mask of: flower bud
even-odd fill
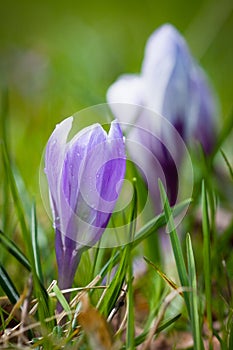
[[[157,122],[146,109],[152,110],[166,118],[188,145],[197,142],[201,144],[206,155],[212,151],[216,138],[216,107],[213,94],[204,72],[191,55],[184,39],[172,25],[166,24],[155,31],[150,37],[146,45],[141,74],[122,75],[107,91],[107,101],[111,104],[113,112],[121,122],[132,124],[128,136],[134,135],[135,141],[139,142],[149,149],[158,161],[164,172],[167,184],[167,190],[170,195],[170,203],[175,204],[177,192],[177,170],[180,166],[183,154],[182,150],[177,149],[178,158],[172,159],[167,151],[168,145],[173,148],[178,148],[177,139],[172,136],[166,124],[160,126],[160,141],[152,139],[148,132],[143,131],[143,127],[156,135]],[[154,167],[153,162],[146,165],[147,172],[154,175],[155,179],[154,183],[157,187],[157,171]],[[133,106],[124,113],[113,103],[127,103]],[[140,155],[131,148],[131,157],[136,160]],[[140,114],[138,106],[145,107],[145,111]],[[134,127],[140,127],[135,134]],[[149,188],[153,197],[154,189]],[[153,198],[156,203],[158,198]]]
[[[45,163],[45,171],[49,185],[50,199],[56,236],[56,243],[55,247],[58,266],[59,288],[67,288],[71,287],[75,273],[83,251],[92,246],[100,239],[108,223],[115,206],[124,176],[126,163],[125,148],[122,132],[117,122],[113,120],[108,134],[98,123],[79,131],[70,141],[67,140],[73,120],[71,116],[58,125],[52,134],[46,146]]]

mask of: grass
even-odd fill
[[[125,13],[101,2],[90,15],[88,5],[83,4],[71,10],[58,3],[57,18],[50,4],[45,12],[44,4],[24,4],[28,10],[18,17],[17,7],[8,9],[11,16],[7,16],[7,5],[2,9],[11,23],[1,20],[0,31],[3,46],[3,54],[0,60],[0,70],[7,79],[1,81],[0,146],[1,150],[0,171],[0,348],[49,350],[54,349],[123,349],[151,349],[166,346],[170,349],[233,349],[233,281],[232,233],[233,227],[232,210],[233,206],[232,127],[232,47],[228,41],[232,28],[232,11],[224,18],[216,12],[217,3],[211,9],[211,20],[220,27],[215,28],[215,36],[201,35],[205,30],[196,25],[204,22],[211,2],[192,2],[186,6],[181,0],[172,6],[145,3],[142,10],[138,4],[122,3]],[[220,98],[222,113],[215,150],[207,159],[199,148],[191,153],[194,175],[194,184],[192,198],[185,198],[171,208],[163,184],[159,181],[162,209],[157,216],[147,212],[137,220],[145,201],[145,187],[136,169],[128,164],[127,176],[133,187],[133,199],[122,215],[114,216],[111,225],[117,230],[118,222],[128,224],[126,235],[131,241],[122,247],[102,249],[101,243],[83,254],[72,289],[60,290],[57,284],[57,271],[54,249],[54,234],[51,223],[42,205],[38,185],[38,168],[44,145],[55,124],[68,115],[83,107],[104,101],[107,88],[120,73],[139,71],[143,48],[147,36],[163,21],[165,11],[167,15],[166,21],[171,21],[186,33],[194,52],[205,52],[204,57],[197,57],[210,74]],[[37,58],[31,75],[20,77],[15,64],[8,62],[11,43],[17,48],[11,59],[20,63],[21,49],[25,61],[32,50]],[[36,11],[48,14],[43,29],[33,15]],[[185,187],[187,174],[185,169],[180,184]],[[17,33],[12,21],[21,25],[21,32]],[[185,211],[185,216],[177,227],[176,220]],[[56,307],[58,301],[62,307],[61,314],[57,314]],[[66,292],[71,294],[70,302],[65,298]],[[5,62],[13,65],[5,69]],[[182,15],[186,8],[187,16]]]
[[[225,249],[231,238],[228,234],[228,227],[224,227],[224,232],[216,232],[213,237],[213,229],[217,230],[217,224],[213,224],[217,210],[213,211],[214,204],[209,202],[215,197],[210,194],[211,189],[207,189],[203,179],[201,194],[195,199],[197,203],[192,202],[188,199],[174,208],[170,208],[165,191],[161,182],[159,184],[164,211],[141,227],[136,229],[135,222],[140,194],[137,182],[133,181],[135,194],[129,219],[132,241],[124,247],[113,250],[108,259],[109,249],[95,248],[92,270],[89,270],[89,284],[71,289],[73,298],[69,305],[55,281],[50,287],[47,283],[48,279],[44,274],[46,266],[43,262],[43,254],[38,243],[38,221],[35,205],[31,200],[31,212],[29,216],[23,205],[23,197],[19,195],[15,178],[20,175],[14,172],[6,147],[2,146],[2,157],[5,169],[9,196],[19,224],[18,233],[21,237],[21,244],[16,244],[9,233],[0,232],[0,244],[5,253],[6,258],[11,257],[17,270],[24,270],[25,280],[24,288],[20,287],[16,276],[10,272],[10,265],[2,262],[0,268],[0,283],[3,296],[1,300],[1,346],[19,347],[43,349],[89,349],[98,346],[103,350],[113,346],[117,349],[133,349],[140,345],[145,349],[153,342],[159,342],[164,332],[171,336],[175,332],[185,332],[190,335],[193,349],[214,349],[218,342],[218,348],[229,349],[232,343],[232,289],[231,276],[232,262],[230,250]],[[165,257],[160,261],[161,267],[157,266],[145,256],[148,268],[145,269],[145,276],[137,277],[137,270],[133,269],[134,259],[139,255],[144,243],[162,228],[167,229],[170,238],[171,250],[174,256],[173,267],[165,268]],[[189,205],[189,211],[184,220],[188,220],[199,205],[201,212],[201,228],[183,236],[178,233],[173,219]],[[58,300],[63,307],[62,315],[67,315],[67,322],[62,325],[55,325],[61,316],[55,314],[55,307]],[[140,319],[140,306],[135,298],[138,292],[145,306],[144,318]],[[224,154],[230,185],[231,175],[230,163]],[[110,276],[117,266],[113,279],[106,278],[107,284],[101,282],[106,276]],[[184,300],[177,309],[174,303],[178,297]],[[139,281],[146,278],[146,293]],[[175,266],[178,278],[173,281]],[[99,328],[93,328],[93,323],[99,324]],[[161,286],[155,297],[154,290]],[[85,253],[92,259],[91,251]],[[162,280],[162,286],[155,277],[156,277]],[[224,258],[225,269],[221,265]],[[83,273],[81,265],[79,273]],[[51,276],[50,283],[55,276]],[[199,254],[200,247],[203,253]],[[176,342],[175,338],[170,342]]]

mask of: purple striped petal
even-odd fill
[[[193,94],[197,93],[196,96],[195,106],[193,106],[192,121],[189,126],[188,133],[188,138],[192,140],[198,141],[202,146],[205,154],[209,154],[212,152],[216,142],[217,137],[217,133],[216,133],[218,121],[217,118],[217,108],[216,103],[214,99],[214,94],[209,83],[207,78],[204,72],[197,64],[194,68],[193,81]]]
[[[171,204],[175,201],[178,183],[178,173],[184,153],[184,144],[178,141],[176,130],[184,141],[190,145],[194,140],[201,143],[206,154],[210,153],[216,141],[216,106],[211,89],[204,74],[191,55],[184,39],[176,29],[171,24],[165,24],[155,31],[150,37],[146,45],[141,74],[136,76],[125,75],[121,77],[108,89],[107,98],[113,112],[121,122],[131,124],[131,128],[127,125],[127,138],[144,145],[145,149],[138,147],[130,147],[130,153],[131,157],[144,173],[148,174],[147,179],[151,179],[148,185],[155,203],[159,200],[156,195],[157,179],[161,174],[161,168],[164,172]],[[151,115],[147,107],[163,116],[172,124],[173,128],[168,126],[162,119]],[[127,103],[138,105],[133,108],[130,104],[127,109]],[[147,156],[144,150],[148,149]],[[138,108],[139,103],[142,107]]]
[[[50,137],[46,147],[45,160],[45,172],[47,177],[50,195],[51,201],[51,205],[53,213],[54,221],[58,218],[60,197],[59,192],[59,186],[61,175],[66,149],[66,144],[67,138],[72,126],[73,118],[71,117],[66,119],[62,123],[58,124]]]
[[[58,125],[48,141],[45,158],[45,169],[48,181],[53,212],[54,225],[56,230],[56,254],[58,266],[59,284],[60,288],[69,288],[72,284],[73,279],[83,251],[97,242],[103,233],[107,225],[116,203],[124,176],[126,159],[124,142],[122,132],[117,122],[113,120],[108,134],[99,124],[95,124],[82,130],[78,133],[67,143],[68,134],[71,128],[73,119],[69,118]]]

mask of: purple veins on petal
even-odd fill
[[[72,117],[65,119],[62,123],[58,124],[50,137],[46,147],[45,160],[45,171],[47,178],[49,188],[53,217],[55,218],[59,217],[59,200],[60,202],[59,188],[58,183],[59,185],[61,175],[61,171],[63,164],[64,159],[66,150],[66,144],[67,138],[72,126],[73,118]]]
[[[184,152],[180,147],[181,143],[177,139],[172,129],[178,132],[186,144],[191,145],[195,142],[199,142],[207,155],[212,152],[216,139],[216,104],[211,87],[204,73],[190,53],[188,46],[180,33],[171,24],[165,24],[156,30],[149,38],[146,45],[144,57],[140,75],[130,74],[120,76],[109,88],[107,92],[107,99],[113,112],[121,122],[131,124],[125,129],[128,138],[137,142],[148,149],[159,162],[164,172],[167,184],[167,189],[171,194],[170,200],[173,204],[178,187],[178,178],[177,173],[182,162]],[[148,188],[155,203],[161,200],[155,195],[156,191],[152,187],[157,186],[157,182],[159,170],[157,161],[152,161],[147,165],[145,156],[143,170],[151,180],[154,175],[154,181],[150,181],[153,186]],[[131,147],[129,151],[132,158],[137,165],[141,163],[141,154],[136,147]],[[171,160],[163,148],[174,149],[175,159]],[[162,120],[158,114],[170,122],[173,127],[168,128],[166,123],[159,124]],[[154,116],[149,110],[155,111]],[[126,103],[134,105],[127,107]]]
[[[108,134],[98,123],[79,131],[69,142],[67,140],[72,124],[73,118],[71,117],[58,125],[52,134],[47,145],[45,159],[45,170],[48,180],[54,224],[56,231],[56,255],[58,264],[59,284],[63,289],[71,286],[78,265],[83,251],[97,242],[105,230],[116,203],[124,176],[126,159],[123,135],[118,123],[113,120]]]

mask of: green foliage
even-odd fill
[[[211,279],[211,246],[210,227],[208,209],[209,208],[207,199],[207,195],[204,182],[203,180],[202,187],[202,213],[203,217],[202,219],[203,241],[203,265],[204,269],[205,289],[205,295],[206,301],[207,315],[208,325],[211,332],[213,331],[212,318],[212,297],[211,286],[212,288]]]
[[[197,283],[196,270],[194,256],[192,246],[191,239],[189,234],[187,234],[187,238],[186,242],[187,246],[187,256],[188,274],[189,286],[188,284],[190,291],[189,297],[190,313],[190,317],[192,328],[194,343],[194,348],[198,350],[200,350],[204,349],[201,332],[201,328],[199,316],[199,308]]]
[[[193,342],[192,349],[199,350],[204,348],[214,349],[215,343],[223,350],[233,349],[233,286],[232,282],[233,270],[232,243],[233,221],[233,195],[232,136],[233,120],[232,109],[233,53],[232,39],[233,27],[231,1],[204,1],[148,2],[122,1],[108,3],[104,1],[92,2],[40,2],[24,0],[16,3],[6,2],[1,6],[0,37],[1,46],[0,65],[1,80],[0,137],[1,156],[0,161],[0,347],[46,350],[51,349],[91,350],[90,339],[95,332],[91,327],[90,313],[97,324],[102,326],[103,343],[110,336],[115,350],[134,349],[151,341],[161,347],[160,340],[165,338],[171,348],[175,348],[177,340],[174,335],[183,332],[191,337]],[[84,253],[71,291],[72,301],[68,303],[63,293],[53,281],[57,278],[52,225],[46,215],[41,201],[38,180],[38,170],[44,146],[55,124],[84,107],[106,101],[106,89],[121,73],[139,73],[145,42],[151,32],[163,22],[171,22],[183,32],[189,43],[194,55],[208,71],[218,95],[222,112],[215,149],[209,157],[205,156],[200,148],[192,152],[192,160],[195,174],[193,196],[177,203],[172,209],[169,204],[166,193],[161,183],[160,188],[163,211],[149,220],[137,222],[137,214],[143,207],[147,193],[143,180],[133,166],[129,169],[127,175],[130,180],[135,177],[133,200],[124,212],[114,215],[111,225],[117,228],[118,222],[130,224],[128,234],[131,240],[126,246],[110,249],[94,248]],[[56,306],[58,300],[65,315],[63,323],[57,324]],[[170,244],[164,245],[160,233],[165,230],[169,231]],[[189,207],[183,220],[177,228],[173,220]],[[145,264],[140,273],[135,261],[145,255]],[[82,309],[84,295],[88,299],[87,312]],[[180,187],[187,186],[181,178]],[[84,321],[79,319],[83,311]]]
[[[15,304],[18,300],[19,298],[19,294],[16,289],[8,274],[2,265],[0,265],[0,284],[6,295],[9,299],[11,303]]]
[[[178,273],[181,284],[184,289],[189,285],[188,282],[188,277],[181,245],[178,236],[175,226],[173,218],[172,210],[171,210],[166,193],[161,181],[159,181],[159,186],[161,195],[162,203],[163,203],[166,220],[167,225],[167,229],[169,234],[172,247],[175,260]],[[190,305],[188,293],[184,290],[184,296],[186,304],[187,309],[190,316]]]

